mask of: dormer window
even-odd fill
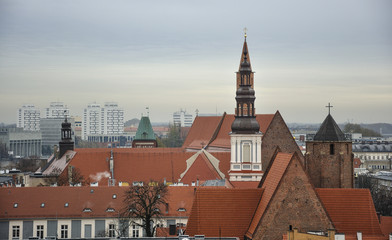
[[[115,212],[115,209],[113,208],[108,208],[107,207],[106,212]]]
[[[117,197],[116,193],[115,195],[114,193],[112,196],[113,199],[116,199]]]
[[[67,207],[65,208],[69,207],[69,203],[68,202],[64,204],[64,207]]]
[[[43,208],[45,207],[45,203],[41,203],[40,207]]]
[[[181,212],[185,212],[187,210],[184,208],[178,208],[178,210],[176,211]]]
[[[16,208],[18,207],[18,203],[14,203],[13,207]]]
[[[84,207],[83,212],[92,212],[92,209],[90,208],[85,208]]]

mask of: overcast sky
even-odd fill
[[[252,67],[255,72],[256,113],[273,113],[279,110],[287,122],[321,123],[329,112],[325,107],[330,101],[333,106],[332,114],[338,123],[349,121],[356,123],[392,122],[392,0],[333,0],[323,1],[307,0],[285,1],[161,1],[105,1],[93,0],[77,1],[31,0],[0,0],[0,122],[11,123],[16,121],[16,110],[24,104],[30,103],[41,109],[42,114],[52,101],[63,101],[70,109],[71,115],[80,115],[88,103],[114,101],[124,108],[126,119],[138,118],[150,107],[150,117],[153,122],[169,122],[172,113],[182,108],[193,114],[197,108],[200,113],[233,113],[235,105],[235,73],[238,69],[243,40],[243,27],[248,28],[248,45]]]

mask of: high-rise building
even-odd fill
[[[40,110],[37,108],[32,104],[26,104],[19,108],[17,114],[17,127],[22,128],[25,130],[30,131],[39,131],[40,129]]]
[[[69,117],[69,110],[67,106],[62,102],[51,102],[49,107],[45,109],[45,117],[48,118],[59,118],[64,119],[65,117]]]
[[[193,122],[193,118],[192,114],[187,113],[186,111],[181,109],[180,111],[173,113],[173,121],[174,125],[180,126],[183,127],[191,127]]]
[[[117,105],[119,104],[112,102],[106,102],[102,108],[100,104],[95,103],[89,104],[84,110],[83,118],[82,139],[87,141],[88,136],[109,135],[119,135],[123,133],[124,123],[124,110]]]

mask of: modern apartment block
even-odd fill
[[[102,108],[100,104],[95,103],[89,104],[84,110],[83,116],[82,139],[87,141],[89,136],[115,135],[123,134],[124,122],[124,110],[117,105],[119,104],[112,102],[106,102]]]
[[[25,130],[30,131],[39,131],[40,129],[40,110],[37,108],[32,104],[26,104],[19,108],[17,112],[17,127],[22,128]]]
[[[179,125],[182,127],[191,127],[193,122],[193,118],[192,114],[187,113],[186,111],[181,109],[180,111],[173,113],[173,123],[178,126]]]
[[[51,102],[49,107],[45,109],[45,118],[58,118],[65,119],[65,116],[69,117],[69,110],[67,106],[62,102]]]

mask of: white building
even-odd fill
[[[192,114],[187,113],[186,111],[181,109],[180,111],[173,113],[173,122],[175,125],[179,125],[182,127],[191,127],[193,122],[193,118]]]
[[[30,131],[39,131],[40,129],[40,110],[37,108],[32,104],[26,104],[19,108],[17,114],[17,127],[22,128],[25,130]]]
[[[112,102],[108,102],[104,104],[104,107],[101,107],[101,105],[96,103],[90,104],[88,106],[84,111],[83,117],[82,138],[83,140],[87,140],[88,136],[109,135],[118,135],[123,133],[124,123],[124,110],[117,105],[119,104]]]
[[[64,119],[66,115],[68,118],[69,116],[69,110],[67,106],[62,102],[51,102],[49,107],[47,109],[46,107],[45,116],[47,118],[59,118]]]

